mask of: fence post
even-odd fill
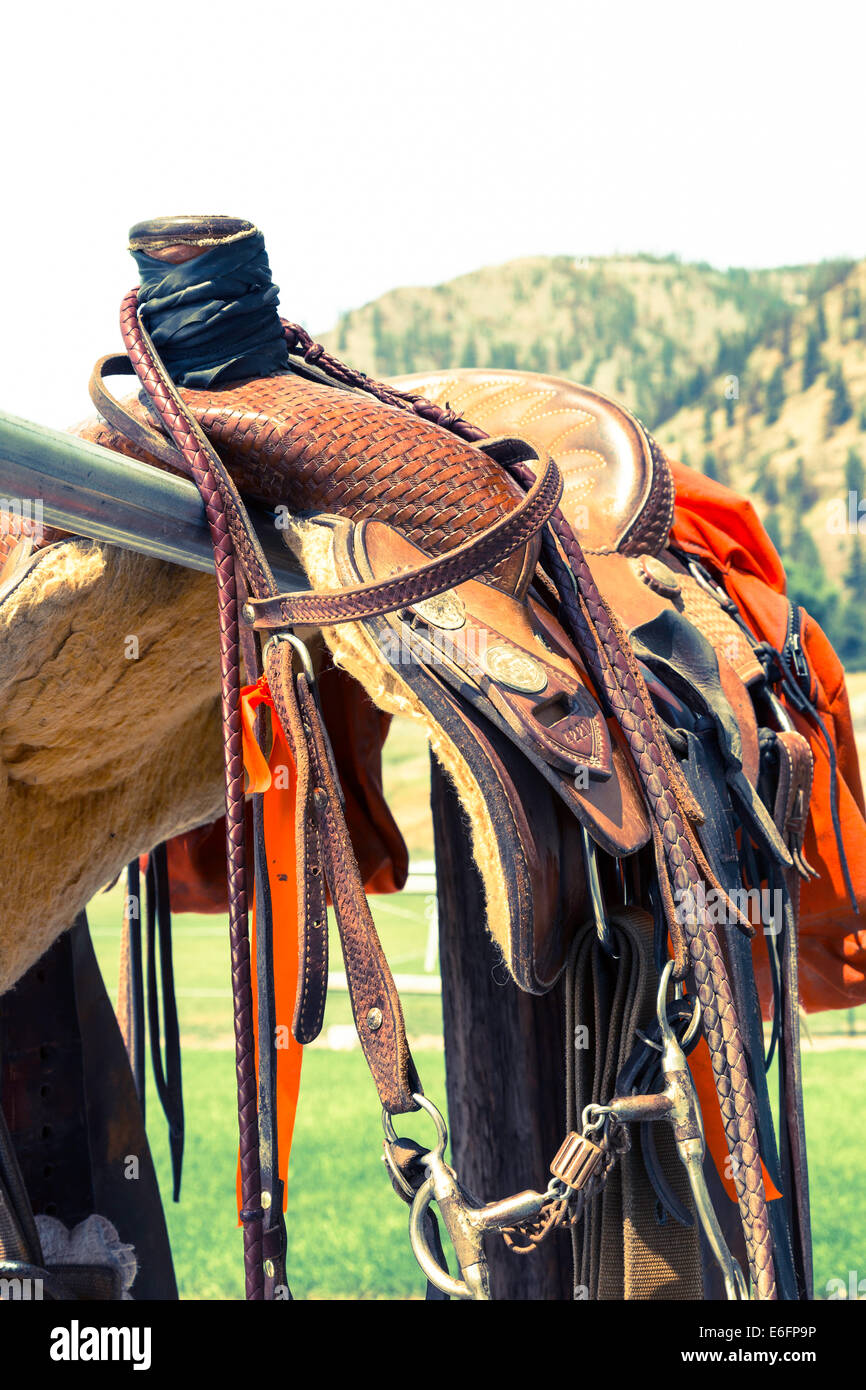
[[[472,857],[463,813],[451,782],[432,759],[431,797],[436,853],[439,914],[439,943],[451,1157],[463,1185],[481,1202],[504,1197],[529,1187],[543,1190],[549,1178],[548,1165],[564,1137],[564,1073],[561,988],[541,998],[522,993],[509,977],[486,930],[482,885]],[[571,1253],[568,1232],[557,1232],[530,1255],[516,1256],[491,1237],[487,1244],[496,1299],[559,1300],[572,1297]]]

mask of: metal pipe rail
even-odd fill
[[[213,554],[202,501],[194,483],[74,436],[0,412],[0,510],[28,501],[41,503],[41,523],[204,572],[213,571]],[[302,571],[283,542],[275,513],[265,508],[250,506],[249,511],[278,584],[286,592],[304,591],[308,587]]]

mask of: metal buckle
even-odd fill
[[[580,830],[586,874],[586,881],[589,892],[593,918],[598,939],[604,950],[616,959],[612,946],[610,929],[599,872],[596,847],[584,825],[580,823]]]
[[[272,634],[265,643],[262,652],[262,661],[264,666],[267,660],[269,652],[272,646],[282,641],[289,643],[300,658],[302,668],[312,691],[316,689],[316,679],[311,657],[307,645],[291,631],[280,631]]]

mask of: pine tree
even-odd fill
[[[841,613],[831,624],[832,642],[847,671],[860,671],[866,668],[866,629],[863,622],[862,598],[858,600],[849,600],[843,604]]]
[[[786,485],[787,502],[796,526],[800,526],[802,516],[813,508],[818,499],[819,493],[817,487],[808,479],[804,458],[798,457],[792,469]]]
[[[792,314],[786,313],[782,319],[780,330],[780,349],[784,366],[790,365],[791,359],[792,337]]]
[[[712,480],[721,481],[719,464],[715,454],[711,452],[707,452],[704,456],[702,468],[704,475]]]
[[[781,516],[778,507],[771,507],[766,513],[763,519],[764,527],[777,551],[781,553],[783,549],[783,542]]]
[[[782,365],[778,364],[769,380],[766,392],[765,420],[768,425],[776,422],[779,418],[785,399],[784,375]]]
[[[736,399],[732,396],[725,396],[725,407],[726,423],[729,428],[733,426],[735,421]]]
[[[705,443],[711,443],[714,437],[713,422],[714,411],[712,405],[708,404],[705,409],[704,414],[703,439]]]
[[[781,497],[778,481],[775,473],[770,467],[761,474],[760,483],[763,496],[768,508],[773,509],[779,505]]]
[[[794,602],[803,606],[825,631],[832,626],[838,609],[839,597],[838,591],[830,584],[825,573],[814,537],[802,525],[802,514],[795,513],[786,562],[789,595]]]
[[[827,384],[831,390],[831,398],[828,406],[826,423],[828,434],[849,419],[853,413],[853,409],[841,365],[837,363],[828,371]]]
[[[490,365],[495,368],[504,369],[517,369],[517,349],[515,343],[509,340],[503,340],[491,345],[490,360]]]
[[[530,371],[543,373],[549,369],[549,356],[547,344],[542,338],[533,341],[528,350],[527,357],[527,365]]]
[[[828,336],[828,332],[824,304],[823,299],[819,299],[815,317],[815,327],[818,337],[819,342],[825,342]]]
[[[864,465],[860,455],[856,449],[852,448],[848,451],[845,466],[845,484],[846,492],[854,492],[859,498],[864,488]]]
[[[864,562],[861,539],[859,535],[854,535],[851,539],[848,560],[844,575],[844,584],[852,598],[861,600],[861,616],[862,614],[862,601],[866,592],[866,566]]]
[[[461,365],[468,368],[475,368],[478,364],[478,354],[476,342],[474,335],[470,335],[463,349]]]
[[[817,378],[822,369],[822,358],[820,346],[820,339],[814,325],[808,331],[803,363],[802,387],[803,391],[808,390]]]

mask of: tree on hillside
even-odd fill
[[[473,368],[478,366],[478,353],[476,340],[474,335],[470,334],[463,348],[460,366]]]
[[[862,313],[862,304],[859,286],[855,285],[846,288],[843,299],[842,317],[848,326],[848,340],[858,340],[862,335],[863,330]]]
[[[531,371],[543,373],[548,371],[550,366],[548,346],[542,337],[532,342],[526,355],[526,365]]]
[[[760,414],[762,410],[763,402],[763,394],[760,381],[756,378],[752,377],[746,391],[745,400],[746,408],[748,415],[753,416]]]
[[[584,377],[584,384],[591,388],[598,370],[601,365],[602,360],[598,355],[594,355],[587,367]]]
[[[375,365],[375,370],[381,375],[395,375],[402,370],[413,371],[413,365],[409,365],[404,354],[400,352],[395,336],[385,329],[383,311],[377,303],[372,310],[371,327]]]
[[[735,421],[735,415],[737,400],[732,394],[725,396],[725,411],[726,423],[729,428],[733,426]]]
[[[820,346],[821,340],[814,325],[808,331],[803,362],[802,387],[804,391],[808,390],[818,377],[823,368],[822,357]]]
[[[776,367],[769,380],[766,390],[765,413],[765,420],[768,425],[775,423],[779,419],[785,399],[785,389],[783,368],[781,363]]]
[[[827,409],[826,426],[828,434],[849,419],[853,412],[853,408],[840,362],[836,364],[828,372],[827,383],[831,391],[831,398]]]
[[[849,599],[842,604],[841,611],[832,615],[830,625],[830,637],[843,664],[849,671],[866,669],[866,628],[863,621],[863,597],[856,599]],[[829,626],[825,622],[821,626]]]
[[[783,365],[790,366],[792,349],[792,314],[788,312],[782,315],[779,336],[779,343]]]
[[[781,497],[778,480],[775,471],[769,464],[769,460],[765,457],[761,461],[759,465],[757,486],[763,496],[768,508],[772,509],[780,505]]]
[[[866,564],[864,564],[862,541],[860,536],[857,534],[851,537],[847,564],[844,575],[844,584],[851,597],[860,601],[862,626],[862,603],[866,595]]]
[[[814,537],[803,527],[799,516],[795,514],[792,532],[785,559],[788,581],[788,592],[793,602],[802,605],[825,631],[833,626],[839,606],[839,592],[828,582]]]
[[[491,344],[489,361],[489,365],[494,368],[505,369],[515,369],[518,365],[516,344],[508,339],[500,342]]]
[[[667,389],[670,389],[674,373],[675,349],[675,345],[673,341],[670,337],[665,337],[662,344],[661,359],[661,373]]]
[[[704,456],[702,467],[703,474],[712,480],[717,481],[723,484],[727,482],[727,470],[724,463],[715,453],[708,451]]]
[[[864,465],[860,454],[854,447],[848,450],[845,466],[845,484],[846,492],[853,492],[859,497],[863,494],[864,486]]]
[[[705,443],[711,443],[714,437],[713,422],[714,411],[712,405],[708,404],[705,408],[704,415],[703,438]]]
[[[866,625],[862,619],[866,602],[866,561],[863,538],[856,532],[850,539],[847,564],[844,575],[846,599],[834,636],[841,658],[847,666],[859,669],[866,667]],[[848,452],[845,465],[845,491],[854,494],[856,506],[862,497],[864,484],[864,462],[857,450],[852,448]]]
[[[782,554],[784,548],[783,543],[781,512],[777,507],[770,507],[763,518],[763,525],[777,551]]]
[[[814,506],[819,496],[819,490],[807,475],[805,462],[802,457],[798,457],[787,480],[786,491],[786,500],[795,522],[795,526],[800,525],[802,516]]]
[[[824,302],[821,298],[818,302],[815,318],[815,328],[820,342],[826,341],[828,334]]]

